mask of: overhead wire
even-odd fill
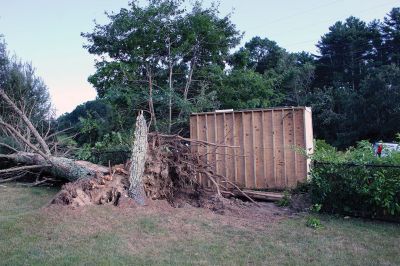
[[[285,31],[277,35],[274,35],[275,38],[281,36],[287,35],[289,33],[307,28],[307,29],[312,28],[316,25],[314,24],[319,24],[327,22],[329,22],[333,19],[328,19],[330,20],[326,20],[314,22],[305,26],[293,28]],[[399,1],[390,1],[383,4],[375,5],[366,9],[360,11],[358,14],[361,14],[377,8],[379,7],[392,5],[398,2]],[[315,39],[311,40],[310,40],[298,42],[291,44],[286,45],[289,46],[293,47],[293,45],[298,46],[301,44],[315,42]],[[257,28],[261,27],[265,27],[264,25],[262,26],[257,26]],[[333,2],[329,3],[331,4],[335,3]]]

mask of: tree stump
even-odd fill
[[[129,178],[130,182],[129,192],[129,196],[133,199],[140,205],[145,205],[145,197],[146,197],[143,185],[143,176],[145,168],[146,158],[148,146],[148,130],[145,118],[144,118],[142,110],[138,116],[136,120],[136,126],[134,134],[134,138],[132,149],[131,161],[130,176]]]

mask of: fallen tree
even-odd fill
[[[13,166],[6,169],[0,170],[0,182],[13,181],[29,175],[36,175],[36,180],[32,185],[42,184],[49,180],[53,181],[57,179],[69,182],[63,186],[62,190],[54,199],[52,203],[78,206],[94,204],[111,204],[118,205],[123,198],[132,197],[139,205],[144,205],[147,199],[164,199],[173,204],[177,195],[181,196],[185,193],[188,198],[197,198],[197,204],[203,200],[202,196],[206,191],[201,190],[196,178],[201,175],[209,179],[214,186],[217,202],[221,199],[223,194],[234,195],[233,190],[253,201],[247,194],[242,191],[234,184],[222,176],[215,174],[211,166],[206,164],[201,157],[193,153],[189,145],[207,145],[216,146],[217,144],[186,139],[176,135],[165,135],[147,132],[147,125],[142,113],[138,116],[136,126],[131,159],[127,164],[106,167],[83,161],[79,161],[64,157],[58,156],[57,145],[49,138],[43,137],[32,124],[27,117],[8,97],[0,88],[0,96],[13,112],[20,117],[24,124],[19,123],[14,125],[4,122],[0,114],[0,123],[1,129],[11,135],[20,143],[19,147],[25,147],[25,150],[20,150],[5,143],[0,143],[5,148],[11,153],[0,154],[0,161],[5,162]],[[28,130],[31,134],[23,135]]]

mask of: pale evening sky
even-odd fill
[[[36,69],[38,75],[42,77],[49,88],[52,100],[58,115],[72,111],[77,105],[96,98],[96,92],[87,81],[88,76],[94,72],[94,57],[81,47],[86,41],[80,36],[80,32],[90,32],[93,28],[95,20],[100,23],[108,22],[103,11],[117,11],[123,7],[127,7],[128,0],[6,0],[0,0],[0,34],[4,35],[9,50],[25,61],[32,62]],[[400,6],[400,0],[279,0],[221,0],[220,9],[222,16],[233,10],[232,21],[237,25],[238,29],[245,32],[243,43],[254,36],[267,37],[291,52],[303,51],[316,52],[315,45],[322,35],[328,31],[328,27],[339,20],[343,20],[352,15],[369,22],[375,18],[382,19],[389,10],[396,6]],[[205,5],[211,0],[204,0]]]

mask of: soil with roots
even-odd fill
[[[195,207],[208,209],[220,214],[225,212],[227,206],[245,206],[254,205],[254,203],[239,201],[241,200],[231,200],[224,198],[216,192],[202,189],[198,183],[197,178],[198,174],[204,174],[212,178],[214,176],[212,170],[209,166],[205,164],[201,158],[193,154],[189,145],[177,137],[172,136],[162,137],[158,135],[150,135],[145,170],[143,177],[143,184],[147,199],[147,205],[154,201],[162,200],[168,202],[170,206],[177,207],[191,206]],[[74,182],[65,184],[52,202],[53,204],[80,207],[90,205],[104,205],[106,204],[118,206],[130,205],[135,204],[133,200],[128,197],[130,162],[125,163],[127,164],[110,167],[106,173],[97,172],[95,177],[82,179]]]

